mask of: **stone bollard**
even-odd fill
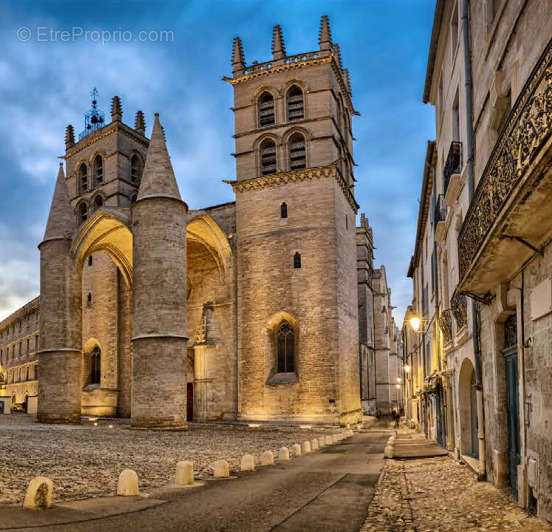
[[[267,450],[261,454],[261,465],[267,466],[268,465],[273,465],[274,463],[274,456],[272,452],[272,451]]]
[[[117,496],[135,496],[139,495],[138,482],[138,477],[136,472],[130,469],[126,469],[121,472],[118,480],[117,491]]]
[[[301,446],[298,444],[293,444],[292,449],[294,456],[301,456]]]
[[[27,489],[23,504],[23,507],[27,509],[46,509],[50,508],[52,504],[53,482],[48,478],[39,476],[34,478],[31,480]]]
[[[302,450],[303,454],[307,454],[311,452],[311,445],[310,441],[304,441],[302,444]]]
[[[254,471],[255,469],[255,461],[254,456],[249,454],[246,454],[242,457],[241,462],[241,471]]]
[[[384,452],[384,457],[387,458],[393,458],[394,456],[394,447],[391,445],[389,444],[385,447]]]
[[[190,461],[181,461],[176,464],[175,485],[194,485],[194,480],[193,463]]]
[[[325,442],[325,438],[323,437],[321,437],[318,439],[319,445],[320,448],[324,447],[326,443]]]
[[[317,438],[314,438],[311,443],[311,450],[313,451],[318,450],[319,447],[318,440]]]
[[[325,441],[326,445],[330,445],[333,443],[333,439],[332,436],[328,436],[330,435],[326,436]]]
[[[213,465],[214,474],[214,478],[228,478],[229,476],[229,465],[227,461],[225,460],[217,460]]]
[[[279,449],[279,453],[278,457],[279,461],[286,461],[290,460],[290,456],[289,449],[286,447],[282,447]]]

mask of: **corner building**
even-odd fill
[[[108,124],[94,98],[78,141],[72,126],[67,126],[65,164],[60,167],[41,251],[41,282],[38,359],[38,419],[47,422],[78,422],[82,414],[130,417],[134,427],[183,428],[189,420],[247,420],[344,424],[361,420],[359,336],[374,338],[373,303],[359,321],[357,233],[369,230],[365,217],[354,227],[358,208],[354,194],[351,118],[354,114],[348,71],[343,68],[338,44],[333,43],[327,17],[321,17],[318,51],[287,56],[281,27],[274,26],[271,62],[246,64],[240,38],[234,38],[231,77],[224,78],[234,90],[236,180],[228,181],[236,196],[235,202],[190,211],[179,192],[158,114],[148,139],[144,115],[138,110],[133,127],[124,123],[122,103],[115,95]],[[0,360],[10,376],[17,371],[9,336],[10,359]],[[373,371],[365,364],[364,382],[374,381]]]

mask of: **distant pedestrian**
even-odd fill
[[[395,428],[398,428],[399,426],[399,422],[400,416],[398,412],[394,409],[392,411],[392,420],[393,418]]]

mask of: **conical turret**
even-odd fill
[[[321,19],[320,25],[319,38],[319,42],[320,50],[330,50],[332,42],[331,39],[331,31],[330,26],[329,19],[327,15],[323,15]]]
[[[75,218],[73,214],[65,181],[65,177],[63,167],[63,163],[60,163],[58,174],[53,197],[50,208],[48,219],[44,236],[44,240],[56,238],[64,238],[73,234],[76,226]]]
[[[181,200],[181,198],[169,155],[167,149],[163,129],[159,120],[159,114],[156,113],[150,142],[147,154],[146,161],[140,186],[137,201],[149,197],[170,197]]]
[[[243,73],[245,69],[245,60],[243,48],[242,43],[240,38],[236,36],[233,41],[232,61],[233,75],[239,75]]]
[[[284,39],[280,25],[275,25],[273,29],[272,45],[272,49],[273,57],[275,60],[284,58],[286,55]]]

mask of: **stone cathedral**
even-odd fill
[[[40,300],[26,306],[37,319],[27,332],[37,330],[35,364],[27,364],[37,383],[37,411],[39,422],[79,422],[82,414],[130,417],[133,427],[182,428],[190,420],[246,420],[345,424],[361,418],[359,319],[357,240],[366,248],[367,221],[356,228],[351,117],[355,114],[347,69],[343,69],[338,45],[332,42],[328,18],[322,16],[318,51],[287,56],[280,26],[273,28],[272,60],[247,66],[240,38],[233,39],[232,76],[224,78],[234,91],[236,181],[226,181],[235,193],[235,202],[190,211],[177,186],[159,115],[155,115],[151,137],[147,138],[144,114],[138,110],[133,128],[124,122],[121,100],[114,96],[109,124],[94,99],[78,141],[71,125],[66,128],[64,164],[60,166],[44,237],[40,245]],[[3,366],[10,367],[22,350],[22,343],[1,337]]]

